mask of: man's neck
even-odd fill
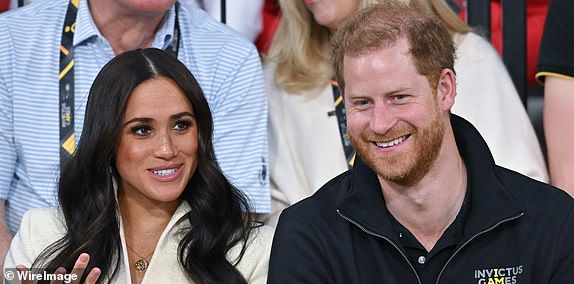
[[[160,12],[145,12],[133,10],[123,6],[114,0],[99,0],[88,2],[93,19],[100,32],[110,44],[113,50],[116,55],[132,49],[151,47],[155,34],[166,15],[166,11]]]
[[[462,206],[466,192],[467,184],[467,174],[464,162],[456,150],[449,154],[439,156],[431,169],[422,180],[412,186],[402,186],[379,178],[387,208],[394,218],[407,228],[428,251],[432,249],[447,228],[455,219]]]

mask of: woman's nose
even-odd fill
[[[156,156],[165,159],[170,159],[176,156],[177,154],[176,148],[174,144],[172,139],[169,134],[162,134],[158,136],[158,143],[156,147],[155,152]]]

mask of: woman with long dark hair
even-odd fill
[[[59,183],[59,208],[34,209],[26,214],[19,232],[14,239],[5,263],[6,269],[19,264],[52,273],[61,266],[69,273],[74,269],[85,271],[82,278],[87,283],[248,283],[266,283],[272,230],[256,223],[249,217],[249,205],[245,197],[227,180],[218,167],[212,144],[212,119],[209,107],[200,87],[185,65],[162,50],[150,48],[127,52],[118,56],[105,65],[96,78],[90,91],[82,134],[75,153],[62,172]]]

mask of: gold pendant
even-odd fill
[[[141,272],[146,270],[148,266],[148,262],[146,260],[142,259],[136,261],[135,266],[136,270],[140,271]]]

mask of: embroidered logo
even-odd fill
[[[514,267],[498,268],[485,269],[475,270],[474,276],[478,284],[516,284],[518,280],[518,276],[523,273],[523,265]]]

